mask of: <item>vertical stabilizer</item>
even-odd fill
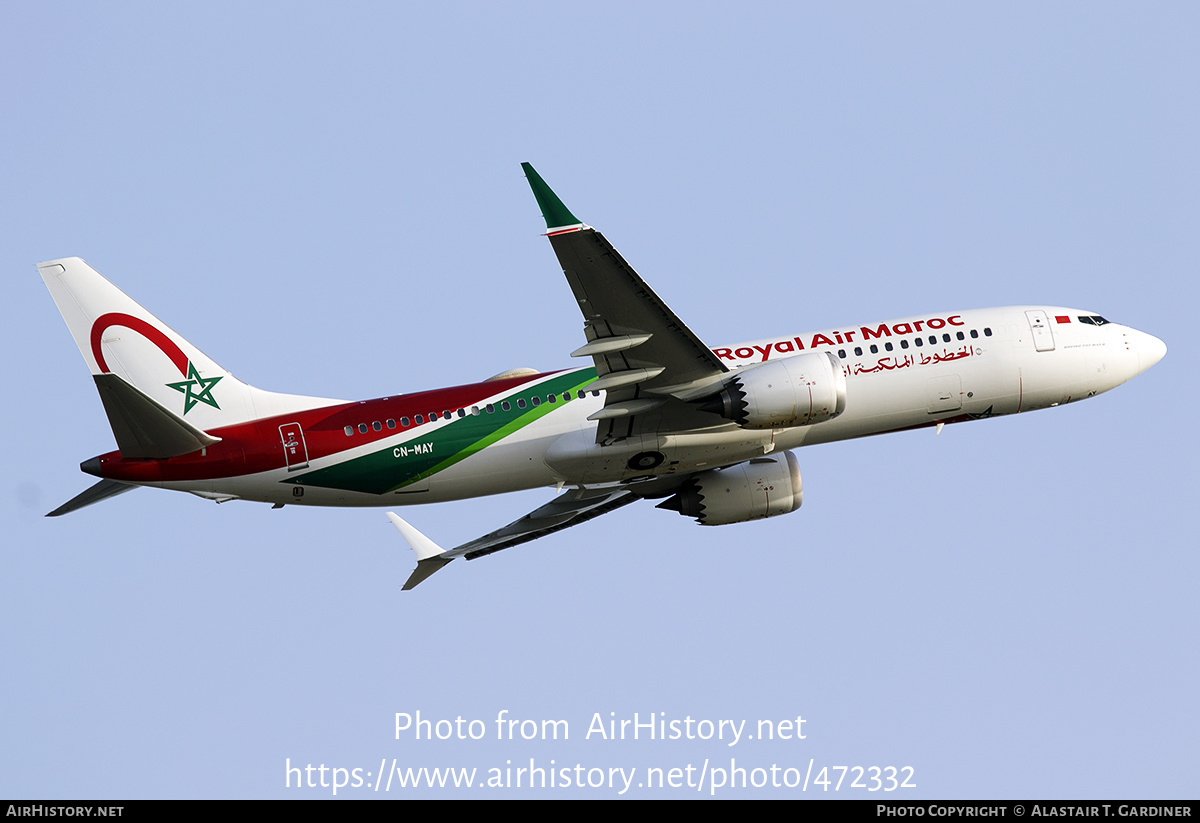
[[[271,393],[244,384],[78,258],[68,258],[37,264],[40,272],[93,376],[115,375],[152,401],[198,430],[206,430],[265,416],[337,402],[332,400]]]

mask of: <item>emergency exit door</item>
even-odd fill
[[[1041,310],[1028,310],[1026,313],[1033,337],[1036,351],[1051,351],[1055,349],[1053,334],[1046,313]]]
[[[301,425],[297,423],[289,423],[280,426],[279,428],[287,469],[291,471],[307,468],[309,464],[307,450]]]

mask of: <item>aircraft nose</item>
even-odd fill
[[[1145,331],[1139,331],[1135,329],[1129,329],[1126,339],[1129,343],[1129,352],[1138,355],[1138,374],[1144,372],[1163,358],[1166,353],[1166,343],[1151,335],[1147,335]]]
[[[1144,372],[1159,362],[1164,356],[1166,352],[1165,343],[1159,339],[1146,333],[1138,332],[1136,346],[1139,368],[1139,373]]]

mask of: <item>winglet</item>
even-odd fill
[[[575,231],[586,228],[585,224],[572,214],[529,163],[521,164],[547,225],[547,236],[566,231]]]
[[[442,557],[443,551],[438,545],[393,512],[388,512],[387,516],[413,550],[418,560],[417,567],[401,589],[409,590],[415,587],[452,560],[453,558]]]

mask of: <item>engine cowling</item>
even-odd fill
[[[718,525],[750,521],[789,513],[801,507],[803,494],[802,482],[797,458],[790,452],[755,459],[743,464],[703,472],[692,477],[683,488],[658,506],[696,519],[702,525]]]
[[[737,371],[720,393],[701,401],[700,408],[731,420],[746,428],[757,429],[780,428],[808,425],[832,419],[844,411],[846,400],[846,377],[835,356],[829,352],[816,352],[745,367]]]

